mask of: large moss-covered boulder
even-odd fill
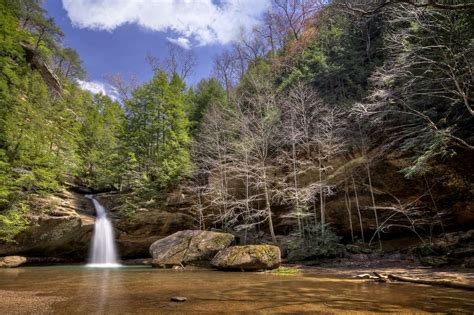
[[[22,256],[7,256],[5,257],[0,257],[0,268],[11,268],[18,267],[26,263],[27,262],[27,258]]]
[[[208,266],[210,262],[217,252],[231,245],[234,241],[234,237],[232,234],[216,232],[191,230],[185,230],[173,234],[155,242],[150,247],[150,253],[153,258],[152,266],[157,267],[166,268],[178,265],[183,265]]]
[[[245,246],[232,246],[221,251],[215,256],[211,262],[211,265],[216,268],[222,270],[245,270],[252,271],[256,270],[275,269],[279,267],[281,263],[281,255],[279,247],[271,245],[247,245]]]

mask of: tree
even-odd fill
[[[126,77],[119,73],[109,74],[105,75],[105,79],[114,87],[118,94],[118,95],[122,102],[129,100],[132,96],[133,91],[137,89],[139,85],[138,84],[138,78],[133,74]]]
[[[300,237],[304,238],[305,222],[309,215],[308,210],[311,204],[315,199],[317,192],[317,186],[299,183],[299,176],[314,169],[314,153],[318,147],[318,143],[319,139],[316,132],[321,109],[323,105],[322,101],[314,89],[302,82],[298,82],[289,90],[288,95],[283,103],[283,121],[282,138],[285,148],[291,152],[284,151],[284,159],[288,158],[292,166],[292,180],[293,184],[289,192],[290,200],[293,200],[295,210],[293,211],[292,216],[296,216],[298,224],[298,232]],[[314,205],[314,222],[317,222],[316,207]],[[320,175],[320,185],[322,185],[322,178]]]
[[[350,10],[366,15],[371,14],[375,14],[387,7],[399,4],[406,4],[414,7],[415,8],[432,8],[446,10],[474,10],[474,3],[463,3],[461,0],[461,3],[455,3],[447,1],[439,0],[426,0],[422,1],[410,0],[383,0],[381,1],[359,1],[354,4],[348,1],[343,1],[343,5]]]
[[[386,44],[388,57],[383,67],[378,68],[372,77],[373,87],[367,102],[355,107],[362,116],[370,119],[372,125],[391,125],[390,131],[387,135],[387,147],[399,147],[405,152],[410,152],[412,163],[405,171],[407,176],[422,175],[429,170],[431,161],[438,156],[448,156],[453,153],[452,148],[457,147],[466,150],[474,150],[474,145],[469,142],[469,129],[473,122],[471,92],[472,94],[472,66],[470,62],[474,53],[469,37],[465,36],[467,30],[473,27],[473,21],[466,12],[446,11],[408,7],[391,7],[391,17],[393,26],[386,35]]]
[[[61,48],[56,56],[54,56],[56,67],[56,71],[60,73],[69,79],[83,79],[85,72],[82,66],[82,62],[77,51],[71,48]]]
[[[235,86],[238,79],[238,65],[236,62],[236,58],[230,50],[224,50],[220,55],[216,55],[213,60],[214,66],[214,73],[215,77],[219,80],[224,87],[226,91],[228,100],[230,100],[232,90]]]
[[[37,37],[34,44],[34,50],[38,50],[42,42],[46,43],[47,45],[52,46],[51,42],[52,43],[59,41],[64,35],[64,34],[60,29],[55,23],[53,18],[45,18],[41,15],[33,17],[33,26],[32,26],[35,31]]]
[[[202,121],[206,113],[210,107],[214,104],[224,104],[226,100],[226,93],[217,79],[213,78],[201,80],[197,85],[194,91],[192,98],[192,107],[190,113],[191,129],[194,133],[198,132]]]
[[[301,34],[304,30],[308,19],[322,6],[322,2],[318,0],[273,0],[272,3],[273,14],[274,16],[273,21],[275,21],[278,27],[290,33],[295,40],[299,39]]]
[[[248,143],[250,164],[255,166],[254,176],[255,178],[255,190],[262,197],[264,204],[264,221],[267,221],[270,233],[273,243],[277,243],[273,222],[272,205],[280,196],[276,187],[278,180],[272,176],[272,164],[271,157],[277,144],[276,140],[280,126],[280,115],[278,103],[278,96],[275,92],[271,83],[266,78],[269,69],[265,64],[261,64],[246,75],[245,82],[252,87],[253,93],[244,95],[240,107],[240,121],[239,129],[242,134],[242,139],[246,139]]]
[[[93,100],[87,108],[86,114],[81,130],[82,136],[82,140],[80,144],[80,150],[81,160],[83,164],[81,173],[84,183],[89,187],[95,188],[96,190],[111,189],[120,189],[122,182],[122,164],[126,163],[122,158],[124,150],[121,137],[123,134],[125,119],[124,111],[118,103],[112,101],[109,97],[100,94],[94,96]]]
[[[188,146],[190,142],[188,131],[189,121],[185,111],[186,107],[183,82],[176,74],[169,80],[166,73],[158,70],[151,81],[136,89],[131,97],[126,103],[129,118],[127,132],[130,148],[138,160],[140,171],[153,188],[163,188],[176,182],[190,171],[191,166]]]
[[[381,51],[381,30],[384,22],[378,17],[366,18],[357,18],[352,14],[342,11],[334,4],[329,4],[322,10],[318,11],[317,17],[311,24],[314,29],[314,34],[311,40],[306,42],[302,48],[284,61],[280,67],[280,73],[276,80],[283,89],[301,80],[310,83],[315,86],[319,94],[326,102],[343,106],[350,106],[355,101],[360,101],[366,96],[370,75],[383,58]]]
[[[230,176],[229,166],[232,162],[230,141],[234,136],[234,125],[229,124],[231,112],[219,103],[213,103],[206,112],[202,122],[202,126],[197,135],[193,147],[193,154],[197,168],[197,176],[205,177],[207,180],[207,188],[205,191],[199,190],[200,196],[205,195],[209,198],[208,203],[220,212],[217,214],[212,213],[211,217],[215,224],[219,224],[224,228],[230,228],[229,221],[234,221],[231,204],[232,197],[229,191],[228,180]]]
[[[149,53],[146,57],[147,61],[150,65],[154,71],[165,70],[170,78],[174,75],[178,75],[182,80],[186,80],[190,76],[194,70],[196,66],[196,57],[193,51],[189,49],[185,49],[181,47],[171,43],[167,43],[167,56],[161,60]]]

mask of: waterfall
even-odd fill
[[[112,224],[111,220],[107,217],[106,210],[99,202],[90,195],[85,196],[93,201],[96,212],[96,216],[93,236],[92,241],[92,246],[90,260],[88,267],[120,267],[120,265],[117,261],[117,254]]]

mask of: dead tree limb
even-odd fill
[[[470,290],[474,291],[474,285],[463,283],[455,282],[444,280],[435,280],[421,279],[411,278],[390,274],[389,273],[388,278],[391,280],[395,280],[397,281],[413,283],[431,285],[436,286],[440,286],[459,289]]]

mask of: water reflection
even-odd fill
[[[80,305],[78,313],[91,314],[107,314],[110,307],[115,301],[120,301],[121,299],[122,274],[114,269],[106,269],[102,268],[94,269],[86,268],[81,274],[81,284],[77,287],[76,296],[82,296],[84,297]]]
[[[474,312],[474,293],[468,291],[407,284],[387,284],[332,277],[327,274],[319,276],[290,276],[280,277],[268,274],[195,271],[178,272],[145,268],[93,269],[76,266],[72,267],[27,268],[18,270],[18,275],[0,270],[0,314],[9,314],[10,310],[7,305],[18,305],[5,303],[6,292],[26,293],[30,294],[35,303],[55,298],[51,313],[64,314],[105,314],[210,313],[236,311],[244,312],[283,313],[319,312],[328,313],[355,312],[460,312]],[[169,298],[174,295],[186,296],[189,300],[185,303],[172,303]],[[25,307],[20,302],[19,308]]]

